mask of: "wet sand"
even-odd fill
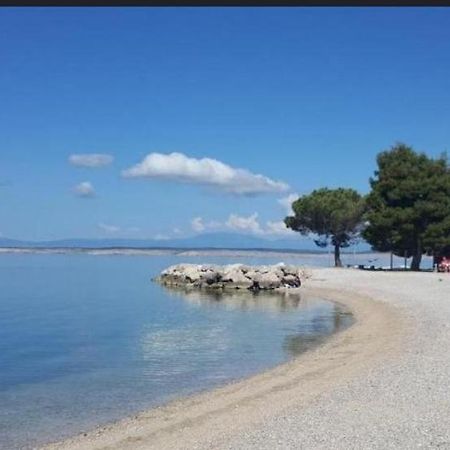
[[[47,449],[166,449],[236,448],[308,448],[306,440],[304,447],[297,441],[286,440],[291,430],[284,432],[279,423],[281,417],[290,423],[301,418],[307,420],[308,411],[327,393],[332,394],[353,381],[363,379],[374,370],[397,361],[414,334],[415,322],[404,306],[390,300],[395,293],[405,287],[404,280],[413,280],[419,288],[421,277],[435,277],[435,274],[375,273],[342,269],[314,269],[311,277],[300,290],[342,303],[352,310],[357,323],[348,329],[334,336],[321,346],[305,353],[288,363],[252,377],[217,389],[172,402],[166,405],[56,444],[49,445]],[[271,436],[279,434],[277,441],[270,444],[267,434],[271,427]],[[327,430],[322,428],[321,435],[325,437]],[[331,445],[326,445],[322,448],[336,448]]]

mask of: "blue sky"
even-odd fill
[[[244,231],[266,237],[283,236],[279,223],[287,212],[279,200],[293,193],[307,193],[317,187],[352,187],[365,194],[378,152],[401,140],[434,156],[448,149],[450,138],[450,10],[446,8],[30,8],[2,8],[0,14],[0,231],[4,237],[39,240],[72,237],[171,237],[218,230]],[[86,158],[70,163],[70,155],[111,155],[113,161],[86,168]],[[160,153],[143,163],[145,156]],[[125,171],[134,167],[136,177]]]

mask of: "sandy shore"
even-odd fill
[[[450,320],[450,276],[444,274],[367,272],[348,269],[316,269],[301,289],[343,303],[352,309],[357,321],[355,325],[332,338],[326,343],[289,363],[242,381],[202,394],[174,402],[63,442],[46,447],[50,449],[255,449],[291,448],[319,449],[380,448],[450,448]]]

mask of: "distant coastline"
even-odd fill
[[[212,249],[217,250],[248,250],[279,251],[288,253],[292,251],[318,253],[326,252],[326,249],[317,247],[313,240],[306,237],[297,236],[289,239],[266,239],[238,233],[204,233],[184,238],[162,239],[136,239],[114,238],[73,238],[37,241],[13,239],[5,237],[0,237],[0,248],[53,249],[81,249],[85,250],[98,249],[127,249],[164,250],[171,249],[176,251],[186,250]],[[362,242],[355,248],[360,251],[370,251],[370,246]]]
[[[213,247],[191,248],[153,247],[46,247],[40,247],[36,246],[24,247],[10,247],[4,246],[0,248],[0,254],[72,254],[111,255],[152,255],[156,256],[163,255],[194,256],[226,256],[230,257],[249,256],[294,256],[311,255],[328,257],[328,252],[317,250],[276,249],[270,248],[227,248]],[[372,254],[377,254],[370,251],[362,251],[358,252],[344,252],[344,254],[355,254],[359,255]]]

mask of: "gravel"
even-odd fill
[[[380,273],[350,270],[320,269],[314,271],[310,284],[357,291],[401,308],[403,314],[413,321],[414,327],[402,353],[394,360],[387,360],[335,389],[318,397],[310,404],[288,409],[283,414],[270,417],[251,429],[222,443],[219,448],[238,449],[424,449],[431,448],[450,449],[450,274],[424,273]]]

